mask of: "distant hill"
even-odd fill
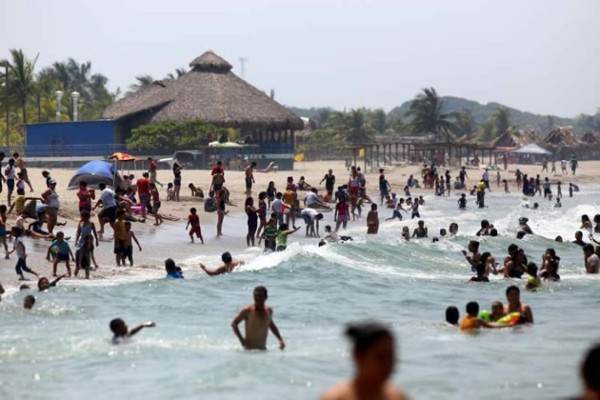
[[[542,115],[522,111],[494,102],[483,105],[475,101],[451,96],[442,96],[443,102],[442,112],[454,112],[469,111],[473,117],[477,125],[481,125],[486,121],[499,109],[505,107],[510,113],[510,124],[519,128],[529,128],[536,129],[543,137],[547,134],[553,126],[577,125],[575,119],[564,118],[556,116]],[[394,116],[399,114],[404,117],[410,106],[412,100],[403,103],[402,105],[391,110],[388,116]]]
[[[562,117],[536,114],[515,109],[495,102],[491,102],[487,104],[481,104],[475,101],[451,96],[444,96],[442,112],[459,112],[467,110],[471,113],[477,126],[481,125],[485,122],[499,109],[503,107],[510,111],[510,125],[524,129],[535,129],[540,135],[544,136],[550,131],[553,126],[565,126],[569,125],[574,127],[577,132],[578,125],[576,120]],[[302,108],[289,106],[288,109],[301,117],[312,118],[318,117],[321,112],[325,111],[334,112],[335,110],[329,107],[322,107]],[[412,100],[404,102],[401,106],[393,108],[388,114],[388,119],[399,114],[405,122],[410,122],[405,115],[409,108]]]

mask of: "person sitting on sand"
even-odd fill
[[[112,340],[113,344],[118,344],[122,343],[127,339],[133,336],[137,333],[144,328],[154,327],[157,325],[153,322],[146,322],[130,330],[128,328],[125,322],[121,318],[117,318],[110,321],[110,328],[114,336],[113,336]]]
[[[268,293],[266,287],[262,286],[256,286],[253,291],[254,304],[244,307],[234,319],[231,324],[233,330],[240,343],[244,349],[249,350],[253,349],[258,350],[266,350],[267,335],[269,330],[276,336],[279,341],[279,347],[282,351],[285,347],[285,343],[272,317],[273,313],[273,309],[266,304]],[[243,320],[245,323],[245,336],[240,333],[239,325]]]
[[[203,199],[204,198],[204,194],[202,190],[199,186],[195,186],[193,183],[189,183],[188,188],[190,189],[192,198],[193,197],[198,197]]]
[[[199,264],[203,271],[210,276],[215,276],[223,274],[232,272],[234,268],[245,264],[243,261],[233,260],[231,254],[228,252],[224,252],[221,257],[223,264],[214,270],[208,270],[206,266],[201,263]]]
[[[313,187],[305,181],[305,177],[303,176],[301,176],[297,184],[297,189],[303,191],[311,190]]]
[[[320,399],[325,400],[346,400],[369,399],[394,400],[406,400],[406,396],[400,388],[393,385],[390,381],[396,360],[395,339],[389,328],[377,322],[366,322],[348,326],[345,333],[353,343],[353,358],[356,368],[355,376],[350,380],[339,384],[326,391]]]

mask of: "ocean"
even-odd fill
[[[563,197],[563,208],[557,209],[544,198],[526,199],[516,193],[505,195],[496,189],[485,197],[488,208],[478,209],[472,196],[466,211],[458,210],[456,191],[449,197],[424,196],[427,202],[420,210],[431,237],[403,243],[399,234],[404,224],[414,229],[417,220],[383,222],[393,211],[380,208],[380,234],[367,237],[365,219],[350,224],[346,234],[353,236],[353,242],[317,247],[317,239],[304,238],[304,228],[288,238],[288,251],[265,255],[260,248],[245,248],[246,215],[226,216],[223,239],[214,239],[214,226],[202,226],[207,245],[188,244],[183,224],[144,229],[138,235],[144,247],[144,262],[133,268],[105,267],[106,279],[65,281],[47,292],[7,290],[0,304],[0,399],[241,399],[315,399],[330,385],[353,376],[352,360],[343,333],[345,323],[373,318],[391,325],[397,337],[399,359],[393,380],[414,399],[532,399],[562,398],[580,392],[578,368],[586,348],[599,339],[600,301],[600,277],[585,275],[581,246],[553,241],[558,234],[571,241],[583,214],[594,215],[599,211],[599,188],[582,186],[574,198]],[[480,251],[490,251],[501,263],[509,244],[517,242],[531,260],[539,263],[546,248],[553,247],[561,258],[561,283],[546,283],[536,292],[524,291],[525,281],[492,276],[490,283],[468,283],[471,272],[461,253],[485,217],[496,226],[501,236],[481,238]],[[463,317],[465,303],[475,300],[486,310],[494,300],[505,300],[505,289],[514,283],[522,288],[521,299],[532,307],[536,324],[512,329],[486,330],[474,335],[462,333],[444,323],[445,307],[455,304]],[[252,289],[261,284],[269,289],[268,303],[274,308],[274,318],[288,346],[280,352],[275,338],[270,334],[267,351],[243,351],[232,331],[231,321],[243,306],[252,302]],[[124,345],[112,345],[108,322],[115,317],[122,317],[130,327],[147,320],[155,321],[158,327],[143,330]],[[207,277],[198,267],[198,261],[215,268],[224,249],[248,263],[230,275]],[[166,280],[162,261],[171,256],[183,269],[186,280]],[[459,223],[459,236],[434,242],[430,239],[452,222]],[[515,239],[519,217],[526,216],[535,234],[520,240]],[[22,299],[28,292],[36,295],[37,305],[29,312],[22,309]],[[540,202],[539,210],[524,208],[524,203]],[[331,212],[324,220],[332,224]]]

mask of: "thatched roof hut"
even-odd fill
[[[573,147],[577,146],[581,144],[581,142],[577,136],[573,131],[572,127],[557,127],[553,128],[545,138],[543,142],[550,145],[564,147]]]
[[[596,145],[600,144],[600,138],[599,133],[588,132],[581,138],[581,142],[588,144]]]
[[[128,136],[129,131],[139,125],[153,122],[201,120],[222,127],[240,128],[248,132],[258,131],[267,132],[285,132],[303,129],[303,123],[300,118],[262,92],[234,74],[230,63],[209,50],[189,63],[191,70],[174,81],[160,81],[129,95],[109,106],[103,114],[103,118],[112,119],[121,124],[123,138]]]
[[[511,129],[506,132],[500,136],[493,142],[493,146],[497,148],[501,148],[507,150],[517,149],[525,146],[529,144],[539,142],[541,139],[534,130],[517,130]]]

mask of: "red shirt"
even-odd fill
[[[150,181],[148,179],[144,178],[139,178],[136,183],[138,191],[138,193],[142,194],[144,193],[148,193],[150,192],[150,188],[149,185]]]
[[[211,175],[214,175],[218,173],[220,174],[224,174],[224,171],[222,167],[217,165],[218,166],[214,166],[211,171]]]
[[[79,207],[87,207],[91,209],[92,204],[91,197],[91,193],[89,189],[80,188],[80,189],[77,193],[77,195],[79,199]]]
[[[200,224],[199,216],[196,214],[189,214],[188,219],[192,227],[199,226]]]
[[[156,162],[152,160],[151,162],[150,160],[149,167],[149,171],[151,172],[155,172],[157,167],[157,166]]]

